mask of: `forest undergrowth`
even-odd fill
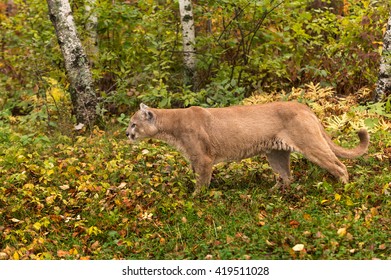
[[[269,192],[274,183],[274,174],[263,156],[215,166],[211,187],[198,197],[191,197],[195,177],[188,164],[180,154],[162,142],[149,140],[131,146],[124,135],[129,117],[124,115],[106,118],[107,128],[96,128],[90,133],[81,133],[65,122],[61,126],[48,129],[47,120],[38,123],[39,115],[16,116],[1,114],[0,123],[0,258],[5,259],[391,259],[391,175],[390,170],[391,144],[390,102],[370,104],[370,90],[364,88],[355,94],[344,98],[337,98],[333,89],[309,83],[305,88],[294,88],[289,92],[254,95],[244,100],[244,104],[262,103],[277,100],[296,100],[310,106],[320,119],[335,142],[345,147],[352,147],[359,141],[355,131],[362,127],[367,127],[371,138],[370,150],[365,156],[352,160],[344,160],[350,175],[350,183],[343,185],[325,171],[314,165],[298,154],[292,154],[292,170],[295,180],[287,193]]]

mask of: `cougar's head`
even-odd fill
[[[125,133],[132,143],[137,140],[152,137],[158,132],[155,121],[156,121],[156,116],[154,112],[147,106],[142,103],[140,105],[140,110],[135,113],[131,118],[129,125]]]

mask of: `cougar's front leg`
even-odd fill
[[[203,186],[204,187],[208,187],[210,184],[212,172],[213,162],[210,158],[206,157],[198,157],[192,159],[191,164],[196,177],[196,182],[195,191],[193,192],[193,196],[195,196],[201,192]]]
[[[279,177],[276,184],[271,190],[272,192],[275,190],[282,188],[282,191],[285,191],[286,188],[289,188],[291,179],[290,164],[290,151],[278,150],[272,150],[265,154],[266,155],[270,165],[272,167],[273,171],[277,173]]]

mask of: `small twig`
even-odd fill
[[[216,226],[214,220],[212,220],[215,233],[216,238],[218,238],[218,236]]]

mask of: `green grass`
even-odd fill
[[[193,198],[194,177],[186,161],[175,151],[161,142],[146,141],[130,147],[124,136],[124,126],[117,125],[107,131],[96,130],[89,136],[78,136],[73,133],[47,135],[38,131],[29,136],[18,127],[4,122],[0,129],[0,251],[6,253],[10,259],[374,259],[391,259],[391,253],[391,191],[389,139],[389,132],[382,131],[372,134],[369,154],[356,160],[345,160],[352,180],[346,186],[336,182],[328,173],[296,154],[292,159],[292,169],[295,181],[286,193],[268,191],[274,184],[274,175],[262,156],[237,163],[226,163],[215,166],[211,187],[199,197]],[[295,252],[292,248],[298,244],[303,244],[305,249]]]

